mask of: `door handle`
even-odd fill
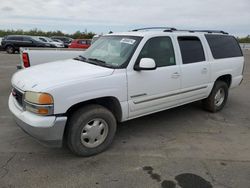
[[[176,72],[174,73],[173,73],[171,77],[176,79],[177,78],[181,77],[179,76],[181,75],[177,72]]]
[[[207,74],[208,69],[207,68],[203,68],[201,72],[205,74],[206,72]]]

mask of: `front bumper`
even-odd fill
[[[9,108],[12,113],[14,116],[16,122],[19,126],[21,128],[28,134],[43,144],[50,147],[61,147],[63,142],[63,138],[65,126],[66,125],[67,117],[45,116],[39,116],[34,114],[27,111],[23,111],[16,101],[14,97],[10,94],[9,101]]]

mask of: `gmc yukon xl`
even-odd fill
[[[211,112],[220,111],[226,103],[228,97],[229,89],[233,88],[240,84],[243,78],[244,57],[237,41],[233,36],[221,31],[183,31],[170,28],[157,28],[158,30],[151,28],[145,28],[128,32],[107,34],[98,39],[85,53],[74,59],[42,64],[19,71],[12,76],[12,89],[9,99],[9,107],[14,116],[17,123],[23,130],[41,142],[51,146],[62,146],[64,142],[73,153],[82,156],[90,156],[104,151],[111,144],[116,132],[117,122],[121,122],[196,101],[201,100],[205,109]]]

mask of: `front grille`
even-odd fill
[[[16,100],[18,104],[22,107],[23,107],[23,93],[18,90],[15,88],[13,88],[12,93],[13,96]]]

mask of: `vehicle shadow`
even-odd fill
[[[201,122],[198,122],[203,118],[207,118],[208,112],[202,109],[202,106],[200,101],[166,110],[145,116],[124,122],[118,124],[116,136],[114,143],[115,147],[120,147],[116,144],[127,142],[124,140],[129,140],[130,137],[134,137],[138,136],[147,138],[147,136],[153,134],[157,135],[162,134],[169,132],[175,132],[178,128],[181,132],[184,128],[186,129],[188,122],[192,121],[196,124],[193,126],[200,126]]]

